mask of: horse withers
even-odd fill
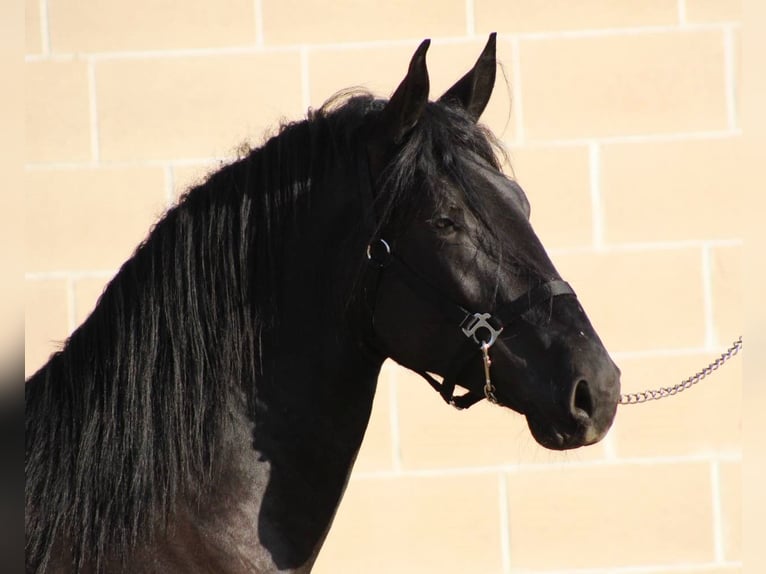
[[[478,123],[495,83],[495,37],[493,33],[475,66],[436,101],[430,101],[425,40],[415,52],[404,80],[387,102],[361,92],[332,100],[303,120],[288,124],[262,146],[210,176],[171,208],[109,283],[91,315],[26,383],[26,572],[309,572],[331,525],[367,426],[380,367],[388,357],[422,375],[448,403],[463,409],[483,399],[525,415],[534,438],[549,449],[568,449],[598,442],[611,426],[619,398],[619,374],[568,284],[558,274],[529,223],[529,204],[520,186],[501,172],[498,141]]]

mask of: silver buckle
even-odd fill
[[[465,319],[470,321],[468,325],[461,328],[466,337],[472,338],[480,346],[486,344],[488,348],[494,345],[494,344],[504,328],[496,329],[487,321],[491,317],[491,313],[476,313],[471,316],[472,317]],[[489,341],[480,340],[476,335],[476,332],[481,329],[487,329],[490,335]]]

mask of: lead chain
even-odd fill
[[[498,403],[497,399],[494,393],[496,389],[492,383],[490,371],[491,363],[491,359],[489,355],[490,344],[487,342],[482,342],[481,347],[484,368],[485,378],[484,394],[488,401],[494,404]]]
[[[641,392],[621,395],[620,400],[620,404],[624,405],[631,404],[637,404],[660,399],[675,395],[688,389],[701,381],[720,367],[739,352],[743,346],[741,335],[729,348],[710,364],[690,377],[671,387],[662,387],[658,389],[648,390]]]

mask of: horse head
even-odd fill
[[[495,37],[493,33],[474,67],[436,101],[429,101],[429,81],[425,58],[430,41],[424,41],[413,56],[406,76],[387,103],[381,105],[370,128],[367,150],[378,226],[368,249],[370,270],[367,291],[373,326],[369,343],[385,355],[426,377],[448,402],[462,408],[484,398],[525,415],[532,434],[541,445],[554,449],[566,449],[591,444],[603,438],[613,421],[620,396],[619,369],[613,363],[570,286],[562,280],[529,222],[530,205],[520,185],[502,172],[494,137],[477,122],[489,100],[495,80]],[[469,390],[465,396],[454,396],[455,384]]]

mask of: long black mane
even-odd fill
[[[71,547],[73,563],[100,565],[108,549],[124,552],[166,526],[178,497],[199,501],[215,483],[221,441],[236,409],[249,408],[258,398],[258,378],[262,363],[262,343],[279,319],[282,266],[290,230],[300,226],[340,164],[347,164],[351,173],[360,153],[360,136],[382,104],[368,95],[356,95],[310,113],[307,119],[286,125],[261,147],[210,176],[205,182],[187,192],[177,205],[168,211],[108,285],[91,315],[26,384],[26,468],[27,564],[43,570],[55,543]],[[415,187],[436,195],[435,175],[446,173],[464,191],[468,206],[483,218],[480,198],[471,195],[471,186],[465,180],[458,155],[468,149],[497,167],[496,140],[458,109],[432,102],[377,186],[378,225],[384,225],[392,213],[413,207],[407,191]],[[353,189],[355,181],[337,182]],[[360,232],[374,235],[375,227]]]

